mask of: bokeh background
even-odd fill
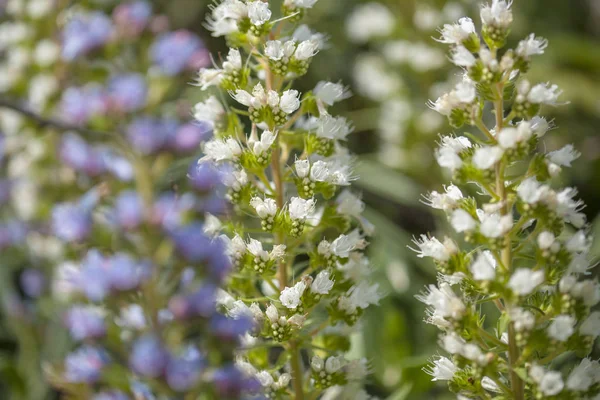
[[[421,193],[437,189],[447,180],[433,158],[438,133],[451,130],[444,119],[427,109],[426,100],[434,98],[459,77],[459,71],[448,66],[444,46],[434,41],[437,27],[465,15],[477,18],[478,6],[475,1],[385,0],[374,2],[355,0],[320,0],[308,17],[307,22],[312,28],[329,35],[329,49],[316,56],[308,75],[302,78],[301,87],[309,91],[318,80],[342,80],[355,93],[352,98],[336,106],[339,112],[354,121],[356,131],[349,144],[359,158],[356,173],[361,177],[357,183],[368,206],[366,215],[378,229],[370,253],[379,280],[387,295],[379,308],[372,308],[365,319],[362,335],[353,338],[355,352],[370,358],[373,372],[368,385],[370,393],[390,400],[451,398],[444,385],[437,385],[421,370],[430,356],[437,352],[436,331],[423,322],[424,307],[413,298],[423,286],[436,280],[433,266],[416,258],[408,248],[412,235],[444,229],[443,222],[419,201]],[[564,171],[557,184],[576,186],[587,206],[585,212],[600,237],[600,133],[600,0],[514,0],[515,20],[510,38],[513,44],[532,32],[548,38],[550,45],[545,55],[538,59],[530,73],[531,81],[552,81],[564,89],[563,100],[569,104],[543,111],[559,126],[544,137],[544,145],[552,151],[572,142],[583,155],[572,168]],[[202,25],[210,0],[155,0],[154,6],[168,15],[173,26],[189,29],[202,36],[213,55],[227,51],[222,40],[209,37]],[[0,375],[4,383],[0,390],[0,400],[13,387],[23,381],[13,364],[15,347],[14,330],[3,318],[0,322]],[[191,86],[185,95],[192,104],[198,94]],[[600,243],[596,239],[592,253],[600,257]],[[61,337],[52,337],[59,345]]]

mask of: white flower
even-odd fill
[[[306,200],[298,197],[292,197],[288,208],[290,217],[293,220],[304,220],[314,211],[315,203],[315,199],[310,199]]]
[[[477,280],[493,280],[496,275],[495,267],[496,269],[496,261],[493,256],[491,252],[486,250],[480,253],[475,260],[469,267],[474,279]]]
[[[589,250],[590,244],[586,237],[585,232],[580,230],[573,235],[565,244],[567,250],[572,253],[585,253]]]
[[[241,155],[242,149],[240,145],[236,140],[231,137],[221,139],[214,139],[210,141],[205,143],[204,147],[204,151],[205,155],[202,159],[209,159],[214,161],[235,160]]]
[[[383,37],[389,35],[393,31],[396,21],[395,16],[383,4],[375,2],[371,2],[357,6],[351,13],[346,22],[346,32],[351,41],[360,43],[364,43],[375,37]]]
[[[39,66],[43,67],[47,67],[53,64],[57,60],[60,53],[60,48],[57,43],[49,39],[45,39],[38,42],[33,52],[33,59]]]
[[[567,388],[573,391],[578,391],[585,392],[598,380],[600,370],[598,368],[598,361],[592,362],[590,359],[586,358],[581,361],[581,363],[572,370],[567,380],[566,384]]]
[[[538,235],[537,240],[538,247],[543,250],[550,249],[552,245],[553,245],[555,241],[555,237],[552,233],[547,231],[543,231]]]
[[[455,89],[451,93],[452,96],[455,97],[458,102],[464,104],[470,104],[475,100],[476,96],[476,88],[474,82],[467,80],[469,81],[464,81],[456,85]]]
[[[273,378],[269,372],[265,371],[261,371],[254,375],[263,387],[267,388],[271,386],[275,383]]]
[[[328,139],[333,140],[346,140],[347,135],[352,132],[352,127],[346,118],[340,116],[338,117],[334,117],[328,114],[324,114],[316,120],[317,124],[317,136]]]
[[[517,295],[527,295],[533,292],[534,289],[544,281],[544,271],[534,271],[530,269],[524,268],[519,268],[514,271],[508,283],[509,288]]]
[[[325,362],[325,371],[328,373],[332,374],[336,372],[342,368],[342,362],[343,358],[339,357],[332,356],[327,358]]]
[[[248,184],[248,176],[245,170],[236,170],[224,176],[224,181],[223,181],[225,185],[235,191],[238,191]]]
[[[445,357],[440,356],[433,360],[433,366],[426,367],[424,370],[427,373],[432,376],[432,381],[452,380],[455,374],[458,370],[458,368],[452,361]]]
[[[524,121],[524,122],[519,123],[517,127],[509,127],[502,129],[498,135],[498,141],[500,145],[503,149],[508,149],[515,148],[518,144],[526,141],[532,136],[533,132],[531,126],[529,122]]]
[[[381,297],[379,290],[379,284],[370,284],[366,281],[362,281],[358,284],[353,286],[348,290],[346,294],[353,306],[358,308],[365,309],[369,307],[369,305],[377,305]]]
[[[342,258],[346,258],[349,256],[350,252],[356,249],[362,249],[366,244],[364,239],[362,238],[357,228],[347,235],[342,234],[331,243],[331,252],[338,257]]]
[[[146,319],[143,308],[137,304],[131,304],[121,308],[119,317],[115,318],[115,323],[121,327],[135,329],[139,330],[143,330],[147,325]]]
[[[435,157],[439,165],[454,171],[462,166],[462,160],[459,155],[462,151],[471,147],[471,142],[466,137],[456,137],[446,136],[442,138],[441,146],[436,151]]]
[[[268,152],[271,147],[276,139],[277,135],[270,131],[266,130],[261,134],[260,139],[261,140],[257,140],[255,132],[251,136],[248,141],[248,147],[250,147],[255,155],[260,156]]]
[[[498,214],[490,214],[484,213],[481,218],[480,231],[485,237],[490,238],[498,238],[502,236],[508,232],[512,228],[513,222],[512,216],[508,215],[502,216]]]
[[[458,297],[447,283],[441,283],[439,288],[434,285],[429,285],[427,292],[414,296],[420,301],[433,308],[433,312],[437,315],[443,318],[450,318],[458,320],[463,316],[466,311],[466,307],[459,296]]]
[[[337,207],[336,209],[339,214],[352,216],[359,219],[361,215],[365,208],[365,203],[357,196],[350,191],[351,190],[346,189],[341,192],[336,199]]]
[[[282,42],[278,40],[271,40],[266,43],[265,48],[265,55],[272,60],[273,60],[277,61],[282,59],[284,55],[283,47],[282,46]]]
[[[498,0],[493,0],[491,5],[484,5],[481,10],[480,15],[482,22],[487,25],[490,25],[502,28],[507,28],[511,24],[513,19],[512,12],[510,8],[512,1]]]
[[[300,301],[303,294],[306,288],[306,284],[301,280],[292,287],[286,287],[281,293],[279,299],[284,306],[289,309],[296,309],[300,305]]]
[[[556,371],[549,371],[544,374],[539,383],[539,390],[544,394],[548,396],[554,396],[558,394],[562,391],[564,387],[564,383],[562,377],[560,373]]]
[[[544,51],[548,44],[547,40],[541,37],[537,37],[532,33],[524,40],[520,41],[517,47],[516,52],[517,55],[527,60],[530,56],[544,54]]]
[[[569,315],[559,315],[554,319],[550,325],[547,330],[548,336],[553,339],[563,342],[565,341],[575,332],[574,327],[576,322],[575,318]]]
[[[301,42],[296,48],[294,56],[297,60],[303,61],[307,60],[312,57],[318,52],[319,48],[319,42],[313,39],[309,39]]]
[[[451,224],[453,228],[458,232],[462,232],[474,230],[477,224],[474,218],[466,211],[462,209],[457,209],[452,213],[451,220]]]
[[[222,227],[221,221],[215,216],[207,212],[206,211],[204,218],[204,227],[203,229],[206,234],[212,237],[216,237],[218,233]]]
[[[475,167],[482,170],[486,170],[492,168],[502,157],[504,152],[503,149],[498,146],[484,146],[476,149],[472,159],[473,163]]]
[[[462,193],[458,187],[454,185],[450,185],[448,186],[444,186],[445,193],[438,193],[437,191],[433,191],[426,196],[424,203],[435,209],[440,209],[445,211],[449,211],[453,209],[457,206],[458,202],[463,199]]]
[[[295,165],[296,174],[297,174],[299,178],[305,178],[308,174],[310,170],[310,164],[309,160],[296,160],[294,165]]]
[[[527,100],[532,103],[541,104],[556,105],[558,97],[562,94],[562,92],[557,85],[551,85],[548,83],[541,83],[534,86],[529,92],[527,96]]]
[[[516,332],[528,331],[534,328],[535,324],[535,316],[531,312],[519,307],[509,309],[509,318],[513,321]]]
[[[220,101],[214,96],[211,96],[203,102],[197,103],[194,107],[194,118],[198,121],[205,122],[209,122],[213,125],[221,119],[225,112],[225,111]]]
[[[306,8],[312,8],[312,6],[319,0],[285,0],[284,3],[287,7],[295,7],[308,9]]]
[[[451,53],[452,57],[452,61],[455,65],[468,68],[474,66],[476,62],[475,56],[468,50],[464,46],[459,45],[454,48]]]
[[[440,29],[441,37],[438,41],[442,43],[460,45],[464,40],[468,39],[471,34],[475,32],[475,26],[472,20],[467,17],[463,17],[455,24],[446,24]]]
[[[287,90],[283,92],[283,93],[279,101],[279,108],[283,111],[288,114],[292,113],[298,109],[300,105],[299,96],[299,92],[296,90]]]
[[[582,335],[589,336],[595,338],[600,335],[600,311],[594,311],[584,320],[579,329],[579,331]]]
[[[425,235],[421,235],[419,239],[413,239],[413,243],[417,245],[419,249],[410,249],[417,252],[417,257],[421,258],[426,257],[431,257],[437,261],[444,262],[449,260],[450,256],[458,251],[457,247],[451,239],[446,238],[443,244],[437,238],[433,237],[430,238]]]
[[[258,197],[253,197],[250,201],[250,205],[255,209],[259,217],[263,219],[274,216],[277,212],[277,205],[275,200],[270,198],[262,199]]]
[[[271,12],[268,2],[264,2],[260,0],[249,2],[247,4],[248,16],[254,26],[260,26],[270,20],[271,16]]]
[[[346,99],[351,96],[350,90],[341,83],[336,83],[324,81],[320,81],[313,90],[315,97],[320,100],[324,103],[330,106],[339,101]]]
[[[253,104],[253,97],[251,94],[244,90],[236,90],[234,94],[233,93],[233,98],[240,103],[248,107],[252,106]]]
[[[489,391],[497,393],[501,393],[502,389],[490,378],[486,376],[482,378],[481,382],[482,388]]]
[[[199,70],[198,76],[194,84],[195,86],[199,86],[201,90],[205,90],[212,86],[216,86],[219,85],[223,78],[223,71],[219,69],[203,68]]]
[[[547,158],[553,163],[562,166],[571,167],[571,163],[582,155],[582,154],[573,148],[575,147],[571,144],[567,144],[559,150],[548,153]]]
[[[332,289],[334,285],[334,281],[330,277],[330,272],[325,270],[320,272],[319,272],[312,283],[310,288],[313,293],[321,294],[323,295],[328,294],[331,289]]]
[[[312,369],[318,372],[319,371],[321,371],[324,367],[324,361],[321,357],[314,355],[311,359],[311,363],[310,361],[311,367]]]

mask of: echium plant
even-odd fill
[[[440,274],[439,285],[432,285],[418,298],[429,306],[427,321],[443,331],[439,343],[452,357],[436,357],[427,372],[436,380],[446,380],[461,399],[597,399],[600,392],[600,367],[598,361],[585,358],[571,370],[556,358],[567,353],[582,357],[590,353],[594,340],[600,333],[600,313],[589,311],[600,299],[600,286],[588,275],[593,264],[587,255],[590,245],[582,202],[577,200],[575,188],[553,189],[548,181],[580,155],[571,145],[549,153],[541,152],[543,136],[552,125],[538,114],[544,105],[556,105],[560,90],[549,83],[532,84],[524,78],[534,55],[543,54],[548,42],[532,34],[512,49],[506,49],[506,40],[513,17],[510,2],[496,0],[481,8],[482,33],[477,33],[474,22],[469,17],[441,29],[441,41],[450,44],[452,62],[465,69],[464,79],[455,89],[431,103],[431,107],[447,117],[453,127],[471,126],[479,129],[480,135],[470,133],[442,137],[436,157],[440,165],[451,170],[455,184],[472,184],[479,195],[470,197],[453,184],[446,186],[443,193],[433,192],[426,197],[426,203],[445,212],[454,230],[464,235],[464,245],[447,238],[441,240],[423,235],[416,242],[419,257],[432,257]],[[490,125],[487,116],[494,117]]]
[[[221,301],[223,308],[233,317],[251,316],[255,323],[239,355],[238,364],[261,382],[265,397],[276,399],[315,399],[331,387],[337,394],[350,389],[352,398],[368,398],[358,386],[368,371],[366,360],[346,360],[343,353],[349,349],[348,334],[365,310],[379,300],[378,286],[369,282],[369,262],[363,253],[372,226],[360,216],[365,204],[349,189],[352,179],[352,157],[343,145],[353,126],[344,118],[330,115],[329,107],[348,96],[348,91],[341,83],[319,82],[313,91],[302,94],[293,88],[295,80],[305,74],[313,58],[323,47],[323,36],[298,23],[301,15],[314,5],[315,0],[291,0],[283,2],[281,19],[275,19],[267,1],[229,1],[215,5],[206,25],[214,36],[225,36],[230,47],[227,57],[212,69],[201,69],[197,84],[203,90],[219,90],[220,97],[211,96],[194,107],[197,118],[204,121],[211,114],[216,136],[204,145],[204,155],[196,167],[198,171],[206,170],[216,163],[225,172],[229,198],[235,212],[226,222],[214,220],[210,229],[228,243],[229,254],[236,270]],[[228,94],[234,99],[233,106],[223,103]]]

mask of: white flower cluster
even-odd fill
[[[345,361],[343,347],[327,348],[329,357],[323,361],[311,344],[334,325],[349,330],[368,306],[378,304],[381,295],[378,285],[369,281],[370,263],[364,253],[372,226],[361,216],[365,203],[348,188],[353,180],[352,157],[343,145],[353,126],[345,118],[330,115],[329,107],[351,95],[342,83],[320,81],[311,92],[302,94],[289,85],[296,77],[305,73],[312,59],[323,47],[323,36],[296,24],[304,13],[314,5],[315,0],[285,0],[282,19],[274,19],[268,2],[226,0],[213,7],[207,25],[215,36],[224,36],[237,47],[230,50],[222,67],[200,70],[197,86],[204,91],[223,90],[235,101],[230,106],[218,100],[227,96],[210,95],[194,107],[195,119],[210,122],[214,129],[214,137],[203,144],[204,155],[196,165],[202,172],[208,163],[223,174],[234,213],[230,221],[220,221],[213,217],[207,220],[211,234],[226,244],[227,253],[235,268],[235,275],[219,303],[232,318],[249,318],[255,327],[242,340],[246,348],[282,346],[290,355],[289,364],[264,367],[264,359],[255,352],[240,350],[238,363],[246,373],[259,381],[265,394],[271,398],[282,398],[298,390],[310,390],[314,397],[334,386],[344,387],[351,384],[357,390],[368,371],[365,360]],[[311,353],[311,365],[304,365],[300,350]],[[279,32],[295,32],[291,37],[282,36]],[[311,370],[311,382],[302,382]]]
[[[576,199],[577,191],[573,188],[555,190],[546,182],[572,163],[580,154],[570,145],[545,154],[537,149],[551,125],[538,114],[542,105],[557,105],[561,90],[548,83],[532,85],[523,77],[534,55],[543,54],[548,42],[532,34],[518,44],[516,50],[505,50],[504,46],[513,17],[509,1],[495,0],[481,8],[482,31],[477,34],[473,20],[463,18],[442,28],[440,42],[451,45],[451,61],[465,72],[464,79],[449,92],[440,96],[430,107],[448,118],[453,126],[471,125],[479,129],[481,137],[443,136],[435,156],[439,165],[452,171],[454,184],[444,187],[444,193],[434,191],[425,197],[424,203],[446,213],[451,226],[473,249],[461,248],[448,237],[443,241],[424,235],[414,241],[418,257],[432,257],[440,273],[440,284],[431,286],[417,298],[428,306],[427,321],[442,329],[441,346],[455,358],[437,357],[426,370],[436,380],[451,381],[455,391],[468,398],[482,394],[473,389],[473,381],[482,390],[516,399],[552,397],[558,399],[582,398],[591,399],[598,395],[598,362],[585,359],[566,377],[560,372],[543,367],[560,354],[571,351],[587,355],[600,332],[600,313],[589,310],[600,302],[600,284],[588,272],[593,266],[589,259],[590,240],[582,201]],[[496,306],[500,314],[499,322],[484,320],[480,304],[488,302]],[[457,185],[475,184],[485,201],[466,196]],[[491,103],[496,124],[490,128],[482,120],[486,102]],[[519,175],[508,177],[507,169],[517,163],[530,166]],[[507,87],[514,87],[514,96],[508,96]],[[520,369],[527,370],[525,374],[506,372]]]

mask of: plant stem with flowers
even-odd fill
[[[347,336],[365,309],[379,301],[378,285],[368,281],[370,266],[363,252],[372,227],[361,215],[365,203],[347,188],[352,182],[351,156],[343,145],[352,128],[346,118],[331,116],[330,106],[350,95],[341,83],[320,82],[313,91],[301,95],[293,88],[295,80],[306,73],[312,60],[323,47],[324,37],[297,23],[317,0],[285,0],[281,12],[281,19],[273,20],[269,3],[260,1],[226,1],[215,4],[206,24],[215,36],[225,36],[231,49],[222,65],[200,71],[197,84],[203,90],[227,91],[239,105],[227,106],[212,95],[195,106],[196,118],[214,125],[215,137],[204,144],[204,156],[196,166],[201,169],[216,163],[224,172],[234,213],[227,221],[215,221],[215,231],[228,244],[230,257],[237,269],[220,304],[233,319],[245,315],[254,318],[254,329],[245,339],[245,345],[239,352],[238,365],[261,382],[265,397],[276,399],[314,399],[333,389],[368,399],[360,385],[368,370],[366,360],[346,360],[343,355],[350,347]],[[278,349],[285,352],[274,362]]]
[[[432,257],[440,274],[438,286],[432,285],[418,299],[430,306],[427,320],[442,330],[441,345],[453,358],[437,357],[427,371],[436,380],[445,380],[460,399],[507,398],[521,400],[532,398],[565,399],[596,399],[600,391],[600,363],[586,358],[572,369],[554,370],[557,356],[566,352],[586,357],[600,331],[600,313],[590,311],[600,300],[600,284],[587,276],[594,263],[588,257],[590,243],[582,202],[575,199],[576,190],[572,188],[556,191],[546,183],[579,156],[571,144],[547,154],[538,150],[544,134],[552,127],[539,113],[543,105],[556,105],[560,91],[554,84],[531,85],[524,77],[534,55],[543,54],[548,42],[532,34],[513,49],[504,49],[513,17],[510,1],[493,0],[492,4],[481,6],[482,29],[479,35],[472,20],[465,18],[442,28],[440,41],[452,45],[451,60],[465,71],[464,80],[451,91],[430,104],[433,109],[446,116],[453,127],[472,126],[480,129],[482,137],[443,136],[435,157],[442,167],[450,169],[457,184],[473,184],[480,189],[479,197],[468,197],[455,185],[445,186],[445,193],[432,192],[425,198],[431,207],[445,211],[454,230],[464,235],[464,247],[447,238],[443,241],[423,235],[415,241],[420,257]],[[481,306],[493,302],[501,315],[492,322]],[[488,110],[496,116],[492,128],[488,128],[485,121]]]

